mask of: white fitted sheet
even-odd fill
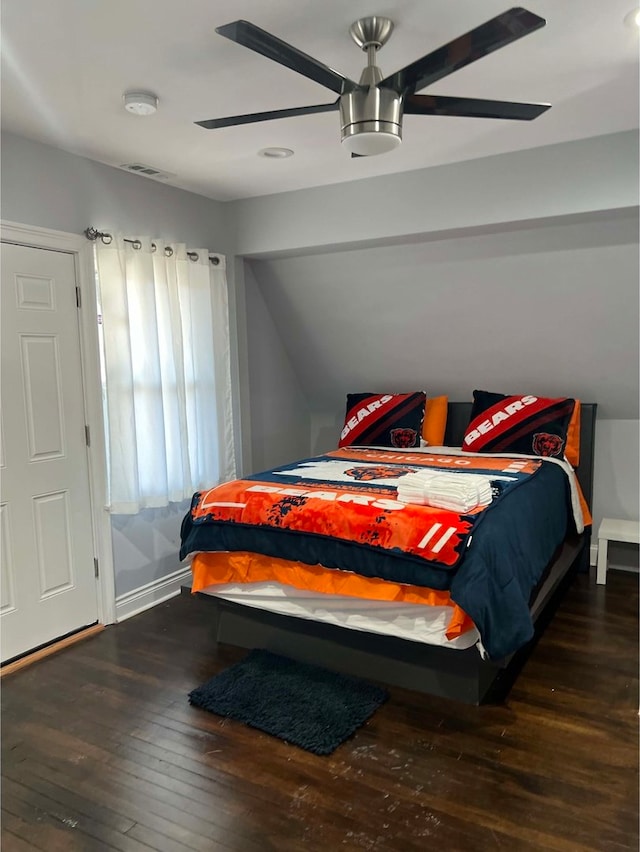
[[[328,623],[350,629],[387,635],[422,643],[464,650],[478,642],[479,634],[476,627],[451,641],[444,635],[452,613],[451,606],[432,606],[410,603],[381,601],[307,591],[275,582],[256,582],[243,584],[216,584],[203,589],[203,593],[239,604],[306,619]]]

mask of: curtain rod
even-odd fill
[[[107,232],[101,232],[92,227],[88,227],[83,233],[88,240],[95,241],[99,238],[105,245],[109,245],[113,241],[113,236]],[[130,243],[135,250],[142,249],[142,244],[140,240],[123,238],[124,242]],[[187,257],[195,262],[200,258],[197,252],[186,251]],[[221,259],[217,256],[208,255],[210,262],[214,265],[219,265]],[[172,256],[174,252],[173,248],[165,245],[164,252],[167,257]],[[152,242],[151,245],[152,251],[156,251],[157,245]]]

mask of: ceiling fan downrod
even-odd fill
[[[386,42],[392,33],[394,25],[390,19],[378,15],[360,19],[352,24],[349,31],[353,40],[367,55],[367,65],[363,70],[358,87],[340,96],[341,141],[353,155],[368,156],[387,152],[397,147],[402,141],[402,94],[392,89],[378,86],[384,77],[376,62],[376,53]]]

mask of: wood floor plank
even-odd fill
[[[3,825],[0,834],[0,847],[6,852],[31,852],[39,847],[33,845],[32,840],[26,840],[12,830]],[[30,828],[26,826],[25,830],[30,836]],[[11,816],[9,816],[9,821],[12,822]]]
[[[107,764],[101,764],[100,779],[91,778],[92,782],[99,784],[99,790],[104,789],[107,794],[123,794],[139,808],[146,808],[153,817],[164,817],[176,825],[207,838],[215,838],[223,849],[227,837],[234,839],[250,852],[258,852],[260,846],[251,837],[247,836],[247,829],[217,808],[210,809],[210,813],[185,801],[181,796],[174,796],[163,787],[158,787],[126,772],[112,769]],[[19,766],[5,771],[5,776],[9,779],[20,774]],[[96,758],[93,752],[87,749],[87,760],[91,761]],[[54,753],[54,757],[59,761],[64,760],[61,754]],[[32,782],[34,789],[41,785]],[[148,825],[148,820],[144,819],[142,823]]]
[[[446,852],[499,849],[568,852],[637,852],[638,842],[638,577],[610,571],[604,588],[585,575],[577,576],[503,705],[472,707],[392,687],[390,698],[356,734],[331,755],[322,758],[248,727],[190,706],[186,695],[194,687],[246,656],[244,650],[215,644],[215,622],[206,601],[179,596],[2,680],[2,848],[8,850],[159,852],[253,852],[342,849],[399,852],[436,848]]]
[[[3,803],[3,822],[6,813],[17,809],[16,802],[21,803],[23,810],[23,821],[28,824],[28,829],[19,835],[24,839],[33,841],[36,847],[46,852],[64,852],[77,849],[116,849],[122,852],[148,852],[147,848],[134,842],[130,842],[123,833],[111,831],[100,823],[94,821],[86,820],[73,808],[65,807],[32,789],[5,777],[3,781],[3,800],[6,795],[10,801],[5,808]]]
[[[200,835],[148,810],[145,806],[135,804],[119,786],[106,781],[99,786],[87,789],[82,783],[84,776],[84,771],[77,767],[52,768],[40,762],[30,761],[28,773],[22,773],[16,776],[24,783],[30,783],[35,790],[48,789],[50,797],[64,805],[68,800],[68,790],[72,791],[73,799],[80,810],[86,816],[96,813],[99,819],[114,828],[116,820],[128,823],[122,830],[133,834],[133,829],[140,826],[158,835],[179,843],[181,848],[187,847],[198,852],[208,852],[211,848],[211,840],[205,836]],[[86,795],[79,796],[75,790],[82,789]],[[51,783],[41,788],[42,781]]]

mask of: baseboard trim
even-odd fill
[[[640,569],[636,566],[630,565],[619,565],[610,562],[608,565],[607,570],[617,570],[629,573],[640,573]],[[590,544],[590,558],[589,563],[592,567],[597,565],[598,548],[598,544]]]
[[[71,634],[70,635],[46,645],[12,662],[4,664],[0,669],[0,679],[54,654],[81,641],[96,635],[105,629],[105,625],[101,624],[95,624]]]
[[[182,585],[191,579],[191,568],[185,568],[133,590],[116,598],[116,621],[120,622],[138,614],[179,594]]]
[[[638,566],[628,565],[621,565],[609,563],[607,570],[608,572],[612,570],[624,572],[634,574],[639,574],[640,570]]]

